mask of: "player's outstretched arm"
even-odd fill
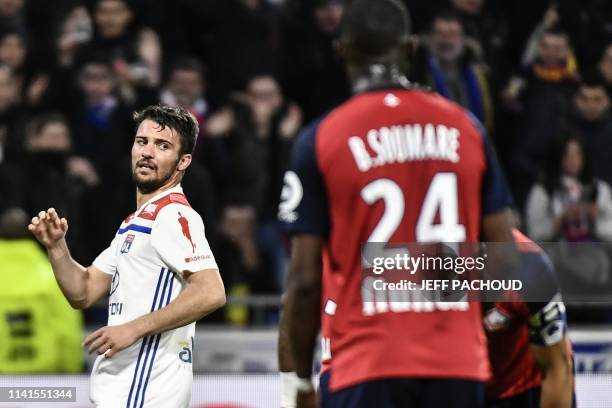
[[[65,239],[68,228],[67,218],[60,218],[54,208],[50,208],[46,211],[41,211],[37,216],[33,217],[28,228],[41,244],[45,246],[56,279],[61,290],[72,307],[76,309],[83,309],[92,305],[109,291],[112,277],[92,266],[85,268],[72,258]]]
[[[538,346],[532,345],[531,349],[537,363],[541,367],[543,380],[542,378],[540,405],[541,408],[571,408],[573,404],[573,383],[572,362],[568,355],[567,337],[564,337],[563,340],[551,346]]]

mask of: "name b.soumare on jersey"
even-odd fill
[[[98,256],[93,264],[104,272],[113,275],[109,301],[108,326],[119,325],[163,308],[178,296],[187,284],[183,276],[184,271],[196,272],[209,269],[218,269],[205,235],[202,219],[190,206],[178,185],[153,197],[122,223],[109,247]],[[99,355],[93,367],[90,388],[92,400],[98,407],[189,406],[192,382],[192,365],[195,322],[186,326],[144,338],[109,359]]]
[[[334,291],[334,316],[328,320],[332,360],[330,389],[333,391],[369,380],[394,377],[456,378],[485,380],[490,373],[480,307],[477,303],[393,302],[371,301],[370,294],[363,292],[361,245],[366,242],[408,243],[413,242],[478,242],[482,215],[494,213],[511,205],[510,193],[492,150],[475,120],[458,106],[437,95],[414,89],[389,89],[361,93],[305,129],[297,138],[289,171],[285,175],[279,218],[286,223],[290,233],[316,234],[327,240],[323,252],[323,282],[329,281]],[[323,313],[329,299],[322,299]]]

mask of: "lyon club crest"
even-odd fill
[[[127,253],[130,251],[132,243],[133,243],[135,236],[134,234],[128,234],[121,248],[121,253]]]

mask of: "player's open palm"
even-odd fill
[[[60,218],[54,208],[50,208],[46,211],[40,211],[38,215],[32,218],[28,228],[33,234],[45,247],[49,248],[59,243],[65,236],[68,229],[68,221],[64,218]]]

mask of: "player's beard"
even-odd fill
[[[144,194],[148,194],[157,190],[164,185],[171,179],[175,172],[179,163],[180,159],[178,159],[173,166],[171,166],[167,172],[159,175],[159,177],[155,178],[141,179],[137,174],[138,165],[135,166],[132,173],[132,177],[137,187],[138,191]],[[159,171],[159,166],[155,168]]]

